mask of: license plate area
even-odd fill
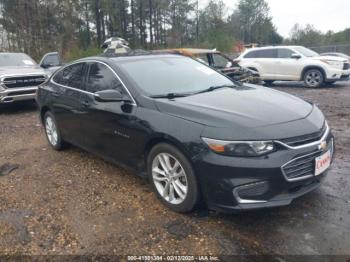
[[[325,172],[330,166],[331,165],[331,161],[332,155],[330,150],[315,159],[315,176],[318,176]]]

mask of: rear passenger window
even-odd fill
[[[89,73],[87,81],[87,91],[93,93],[100,91],[107,90],[115,89],[121,91],[119,92],[123,92],[123,88],[121,83],[114,73],[113,74],[112,70],[105,65],[100,63],[91,63],[90,66]]]
[[[248,52],[244,57],[245,58],[258,58],[258,52],[256,51],[250,51],[252,52]]]
[[[275,49],[266,49],[264,50],[257,51],[259,52],[259,58],[277,58],[277,50]]]
[[[262,50],[258,50],[252,51],[248,53],[243,57],[245,58],[277,58],[277,50],[275,49],[264,49]]]
[[[66,86],[78,89],[82,89],[83,73],[84,63],[77,63],[79,64],[74,64],[70,66],[65,67],[64,69],[60,71],[54,76],[53,80],[57,83]]]

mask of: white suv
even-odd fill
[[[322,56],[311,50],[301,46],[278,46],[274,47],[268,47],[248,49],[236,60],[241,66],[257,71],[260,75],[261,79],[268,85],[270,85],[275,81],[303,81],[307,87],[319,87],[325,83],[333,83],[337,81],[344,81],[349,80],[350,72],[350,65],[347,59],[333,56]]]

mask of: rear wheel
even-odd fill
[[[148,165],[148,175],[155,193],[164,205],[176,212],[186,213],[192,211],[199,201],[199,187],[192,166],[185,156],[175,147],[169,144],[162,143],[155,146],[149,154],[147,163]]]
[[[318,69],[311,69],[307,71],[306,71],[304,75],[304,82],[306,87],[313,88],[317,88],[323,85],[324,83],[324,77],[322,72]]]
[[[57,124],[54,115],[50,112],[46,112],[44,116],[44,126],[47,139],[50,145],[56,150],[61,150],[63,147],[64,142],[63,142],[61,137],[60,132],[57,127]]]

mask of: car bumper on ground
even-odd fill
[[[265,157],[257,158],[235,158],[218,155],[212,152],[208,152],[195,166],[200,182],[203,195],[209,208],[215,210],[223,212],[237,212],[242,211],[290,205],[293,200],[314,190],[320,186],[322,181],[327,173],[328,169],[318,176],[314,175],[314,170],[307,176],[303,176],[298,179],[289,179],[283,170],[284,166],[292,161],[302,159],[297,164],[303,165],[303,161],[309,161],[310,165],[315,165],[317,157],[330,151],[332,159],[334,154],[334,140],[330,132],[327,138],[327,148],[320,150],[319,145],[298,149],[287,149],[279,150]]]
[[[27,87],[25,88],[18,88],[4,89],[0,90],[0,103],[10,103],[18,101],[30,100],[34,100],[36,96],[37,87]]]

